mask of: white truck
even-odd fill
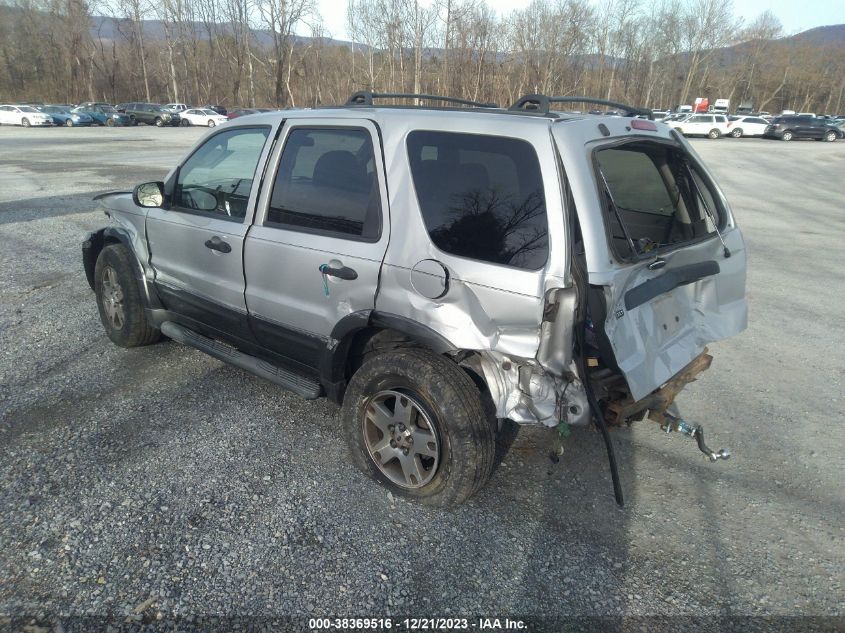
[[[730,106],[730,99],[716,99],[711,112],[717,113],[728,114]]]

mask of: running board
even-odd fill
[[[204,336],[171,321],[165,321],[160,328],[163,334],[177,342],[191,346],[217,359],[245,370],[293,392],[308,400],[317,399],[323,394],[319,383],[304,377],[294,372],[271,364],[265,361],[244,353],[222,343]]]

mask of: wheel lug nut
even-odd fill
[[[406,455],[410,454],[409,453],[409,449],[408,448],[404,448],[403,450],[403,454]]]
[[[389,431],[393,431],[395,427],[393,427],[395,426],[391,424],[387,426]]]
[[[399,426],[399,430],[402,431],[406,430],[405,429],[405,425],[404,424],[400,424]]]
[[[397,445],[395,440],[390,440],[390,444],[391,448],[396,448]]]

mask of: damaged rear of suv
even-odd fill
[[[108,337],[126,347],[153,342],[163,333],[310,398],[324,395],[342,404],[341,422],[353,463],[394,491],[436,505],[463,502],[484,484],[492,471],[496,435],[503,420],[549,426],[598,424],[606,441],[619,502],[621,497],[608,427],[649,417],[666,429],[688,433],[712,460],[728,456],[704,445],[703,431],[668,412],[680,390],[711,364],[705,345],[738,333],[746,326],[745,246],[724,196],[685,138],[665,125],[637,117],[644,112],[612,102],[585,100],[626,110],[627,117],[588,117],[550,112],[550,104],[577,100],[528,94],[506,111],[495,106],[426,95],[380,95],[366,92],[353,95],[345,106],[263,114],[209,133],[164,182],[139,185],[133,195],[114,195],[102,200],[113,223],[88,237],[82,255]],[[376,106],[375,99],[400,97],[445,102],[447,107]]]

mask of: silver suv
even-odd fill
[[[595,423],[604,436],[621,504],[609,428],[648,417],[667,429],[688,433],[713,460],[728,454],[707,449],[700,429],[672,414],[676,394],[711,363],[704,344],[738,334],[746,326],[745,247],[725,197],[686,140],[669,126],[636,116],[649,113],[608,101],[575,99],[626,110],[625,117],[553,113],[549,105],[574,99],[529,94],[507,109],[442,97],[399,95],[447,104],[440,107],[374,105],[385,94],[355,93],[344,106],[253,115],[208,132],[164,181],[138,185],[132,193],[101,197],[111,223],[83,242],[83,263],[108,337],[120,347],[154,344],[164,334],[309,398],[325,396],[341,404],[342,429],[356,465],[393,491],[437,506],[461,503],[482,487],[493,469],[496,438],[505,421],[565,428]]]

